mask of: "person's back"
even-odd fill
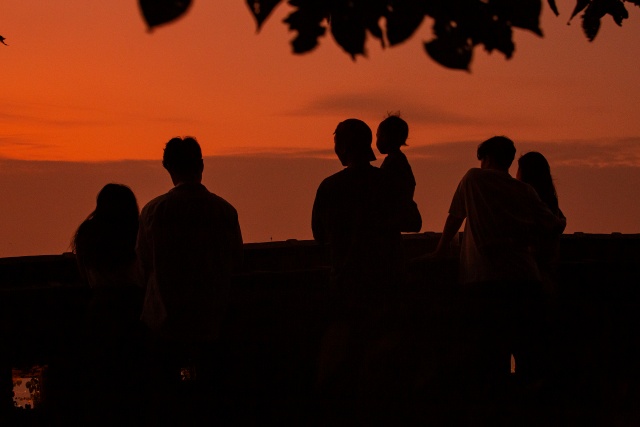
[[[529,186],[511,177],[507,172],[490,169],[475,168],[468,171],[459,184],[450,208],[450,214],[466,219],[464,238],[460,256],[461,268],[461,279],[463,283],[480,282],[505,279],[520,280],[538,280],[539,276],[535,261],[529,250],[530,245],[539,229],[539,217],[546,215],[536,195]]]
[[[376,160],[371,147],[372,138],[371,131],[365,123],[355,119],[348,119],[338,125],[335,132],[335,150],[345,169],[325,179],[319,186],[313,208],[312,219],[312,227],[314,238],[319,242],[328,245],[331,256],[333,283],[342,288],[349,286],[353,291],[381,287],[400,279],[400,238],[399,227],[394,218],[396,204],[393,198],[391,186],[384,173],[379,169],[370,165],[370,161]]]
[[[391,219],[393,212],[389,184],[381,170],[370,165],[366,164],[351,166],[325,179],[318,189],[313,211],[313,233],[317,241],[327,244],[329,248],[332,267],[332,277],[337,286],[349,286],[354,293],[369,292],[377,285],[386,286],[400,279],[400,234]]]
[[[180,184],[164,195],[149,202],[142,211],[139,250],[143,258],[144,268],[149,270],[147,287],[159,294],[147,294],[143,318],[147,324],[171,337],[192,338],[215,337],[226,307],[232,270],[238,263],[238,247],[241,243],[235,209],[223,199],[211,193],[201,184]]]
[[[152,331],[166,339],[185,341],[208,341],[217,339],[227,304],[231,275],[234,268],[238,267],[242,256],[242,239],[236,210],[225,200],[210,192],[201,183],[203,166],[200,148],[194,138],[174,138],[166,145],[163,164],[170,174],[175,187],[167,193],[152,200],[142,209],[138,239],[138,251],[147,288],[142,318]]]
[[[470,354],[477,352],[470,364],[475,367],[472,375],[477,377],[472,383],[499,391],[508,381],[511,354],[515,358],[517,375],[525,382],[534,382],[545,376],[546,364],[542,350],[545,346],[544,305],[539,269],[529,247],[538,233],[562,228],[564,224],[542,202],[532,187],[511,177],[508,173],[516,152],[513,142],[506,137],[499,136],[488,139],[479,145],[477,155],[482,167],[469,170],[461,180],[454,195],[441,238],[435,252],[428,258],[438,258],[444,255],[450,242],[465,221],[464,237],[460,255],[461,290],[460,295]]]
[[[111,183],[104,186],[97,196],[96,208],[78,228],[72,242],[73,249],[81,275],[85,278],[92,289],[121,287],[130,285],[139,286],[137,274],[136,254],[135,249],[138,226],[138,206],[135,196],[129,187],[124,185]]]
[[[521,181],[531,185],[544,203],[555,216],[560,219],[566,219],[559,206],[558,198],[551,174],[550,165],[544,156],[538,152],[529,152],[518,158],[518,165],[517,178]],[[546,279],[549,279],[553,272],[559,259],[560,236],[564,230],[563,228],[548,232],[544,232],[537,235],[533,250],[541,272]]]
[[[80,405],[86,417],[99,417],[108,411],[111,415],[110,421],[117,423],[130,416],[129,410],[140,404],[139,396],[146,392],[144,329],[140,319],[144,291],[140,279],[135,249],[138,226],[138,205],[134,194],[130,188],[124,185],[111,183],[104,186],[97,196],[96,208],[78,228],[72,243],[80,273],[91,289],[91,294],[75,346],[62,356],[72,369],[81,369],[84,375],[71,381],[72,388],[82,388],[85,392],[80,399],[87,399]],[[64,378],[65,384],[71,380]]]
[[[325,179],[318,188],[312,212],[312,228],[315,241],[328,247],[330,253],[332,273],[327,309],[328,325],[323,337],[319,356],[318,381],[319,401],[327,406],[323,411],[323,424],[361,424],[364,417],[374,417],[382,402],[380,398],[386,389],[375,373],[386,370],[376,363],[381,354],[390,355],[390,349],[384,346],[391,341],[398,323],[395,302],[402,280],[401,237],[399,224],[394,215],[396,206],[388,180],[384,172],[369,163],[376,159],[371,148],[372,136],[370,128],[361,120],[349,119],[339,123],[334,135],[335,151],[345,169]],[[368,389],[363,394],[362,384]],[[357,408],[358,416],[352,419]]]

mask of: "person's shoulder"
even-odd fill
[[[406,156],[401,150],[397,150],[397,151],[390,152],[385,158],[383,162],[383,164],[401,164],[408,163],[408,160]]]
[[[319,188],[324,188],[339,185],[347,178],[348,173],[348,169],[345,168],[323,179],[320,184]]]
[[[516,190],[519,191],[523,192],[528,193],[532,196],[539,198],[537,193],[533,186],[525,182],[518,179],[512,177],[510,181]]]
[[[394,155],[395,159],[399,162],[406,163],[408,163],[408,159],[405,153],[404,153],[401,149],[394,153]]]
[[[554,216],[558,216],[557,210],[556,212],[542,200],[537,192],[534,187],[526,183],[519,180],[515,180],[521,185],[516,189],[519,195],[525,194],[526,199],[533,205],[542,205],[548,209]]]
[[[145,204],[141,211],[141,216],[143,216],[150,211],[151,211],[169,197],[169,192],[158,196],[149,201],[147,204]]]
[[[220,206],[222,208],[231,212],[237,213],[237,211],[233,205],[225,199],[218,195],[212,192],[208,191],[208,196],[213,203]]]
[[[458,187],[459,191],[464,188],[477,188],[478,186],[482,187],[486,185],[487,181],[491,181],[492,177],[486,169],[476,168],[471,168],[463,175],[459,182]]]
[[[467,180],[478,179],[486,175],[485,173],[486,171],[480,168],[471,168],[463,175],[462,179],[463,181]]]

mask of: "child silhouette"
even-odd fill
[[[405,219],[404,224],[412,224],[401,231],[419,231],[421,227],[421,218],[416,204],[413,199],[415,190],[416,182],[410,165],[405,154],[401,151],[401,147],[406,145],[409,130],[408,124],[398,115],[391,114],[379,124],[376,135],[376,145],[380,153],[386,156],[380,168],[385,171],[397,196],[399,205]]]

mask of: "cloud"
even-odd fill
[[[16,147],[20,147],[20,149],[43,149],[52,147],[54,145],[42,143],[35,141],[30,138],[19,136],[0,136],[0,148],[7,149]],[[6,158],[0,152],[0,159]]]
[[[529,151],[538,151],[544,154],[553,166],[582,167],[640,167],[640,136],[634,137],[589,140],[539,141],[515,141],[517,150],[516,157]],[[410,145],[403,150],[410,159],[429,159],[439,163],[477,165],[476,150],[480,140],[463,140],[425,145]],[[242,147],[241,149],[224,151],[213,157],[220,158],[228,157],[283,158],[293,159],[302,158],[335,159],[335,153],[330,149],[315,150],[290,147]]]
[[[208,157],[213,159],[218,158],[231,157],[248,158],[246,157],[263,158],[315,158],[320,159],[333,158],[337,157],[332,149],[302,149],[294,147],[251,147],[245,146],[240,149],[233,149],[221,150],[219,154]]]
[[[523,142],[522,147],[528,151],[540,151],[548,158],[550,162],[558,166],[581,166],[602,168],[607,167],[640,167],[640,136],[634,137],[587,140],[571,140],[541,143]]]
[[[517,156],[530,151],[538,151],[545,155],[552,166],[585,167],[640,167],[640,136],[634,137],[587,140],[570,140],[545,142],[535,141],[516,141]],[[445,162],[454,162],[474,160],[477,146],[481,141],[458,141],[451,142],[409,147],[405,150],[409,157],[422,158],[428,158]]]
[[[359,116],[378,117],[382,118],[388,113],[400,112],[405,117],[410,118],[412,123],[433,124],[448,124],[471,125],[479,122],[476,118],[449,111],[436,106],[409,101],[399,94],[374,93],[368,92],[364,93],[338,94],[323,96],[312,101],[301,107],[283,112],[282,114],[288,116],[309,116],[314,117],[326,115]]]
[[[160,123],[170,123],[182,125],[194,125],[204,123],[200,120],[187,117],[163,116],[153,116],[123,111],[106,111],[98,108],[63,104],[58,105],[48,104],[27,103],[23,104],[6,104],[0,107],[0,122],[14,123],[22,123],[33,126],[45,125],[58,127],[99,126],[104,127],[117,125],[131,121],[141,121],[153,124]]]

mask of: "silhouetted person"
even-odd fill
[[[531,249],[539,268],[546,302],[543,314],[546,321],[541,324],[549,329],[545,332],[549,339],[541,344],[541,362],[548,373],[546,385],[557,390],[557,384],[553,384],[554,380],[562,377],[562,372],[565,368],[561,354],[567,354],[561,349],[565,344],[557,321],[560,314],[558,310],[558,292],[556,278],[556,273],[560,256],[560,237],[565,228],[561,227],[553,230],[547,230],[536,234]],[[528,152],[518,159],[517,179],[532,186],[541,199],[549,209],[558,219],[567,221],[559,206],[558,198],[548,161],[540,152]]]
[[[92,289],[115,288],[130,285],[141,286],[138,274],[137,258],[135,249],[138,230],[139,212],[135,196],[129,187],[119,184],[106,184],[98,194],[96,204],[96,208],[79,227],[73,239],[72,246],[81,273]]]
[[[539,270],[530,248],[538,233],[559,230],[564,227],[564,221],[558,219],[540,199],[532,187],[511,177],[509,172],[516,150],[512,141],[502,135],[488,139],[479,145],[477,152],[482,167],[470,169],[461,180],[453,198],[442,236],[432,257],[439,258],[447,252],[449,243],[466,220],[460,255],[460,277],[467,303],[464,309],[470,329],[468,338],[476,355],[472,361],[476,367],[468,382],[478,381],[484,388],[475,393],[486,393],[501,388],[510,370],[510,354],[514,355],[516,362],[516,374],[529,384],[540,379],[540,354],[537,347],[541,339],[539,326],[543,301]]]
[[[554,215],[560,219],[566,219],[559,206],[558,197],[550,170],[550,166],[546,158],[540,152],[529,152],[518,158],[518,169],[516,178],[532,186],[540,198]],[[533,248],[535,256],[544,279],[551,280],[559,258],[560,237],[565,227],[537,235],[535,245]]]
[[[401,235],[394,217],[395,205],[390,183],[383,171],[369,164],[376,158],[371,148],[372,136],[370,128],[361,120],[348,119],[338,124],[334,134],[335,152],[345,169],[325,179],[318,188],[312,211],[312,229],[315,240],[328,247],[331,262],[330,309],[330,323],[322,343],[318,379],[320,389],[325,399],[333,404],[346,405],[342,409],[348,411],[359,405],[372,409],[364,397],[365,388],[374,395],[376,384],[368,384],[371,378],[367,361],[379,346],[384,327],[388,326],[388,312],[401,280],[402,262],[400,255]],[[335,405],[328,410],[347,423],[348,416]]]
[[[159,374],[167,385],[178,386],[181,369],[194,367],[197,378],[203,382],[209,382],[216,369],[221,369],[216,359],[219,353],[218,341],[229,299],[231,273],[241,264],[243,250],[241,233],[236,209],[222,198],[212,193],[201,183],[204,166],[200,145],[193,137],[171,139],[166,145],[162,162],[175,187],[170,191],[152,200],[141,211],[137,248],[146,289],[142,318],[153,334],[155,355],[159,364]]]
[[[74,368],[81,370],[84,378],[83,395],[87,400],[86,405],[79,404],[80,409],[88,406],[94,421],[101,420],[106,423],[117,422],[111,417],[123,416],[132,408],[140,404],[140,395],[145,393],[144,357],[143,353],[144,343],[143,329],[140,320],[143,294],[135,249],[139,217],[138,205],[134,194],[129,187],[119,184],[106,184],[99,193],[95,209],[79,227],[72,241],[72,246],[81,275],[88,283],[92,292],[85,318],[85,336],[78,340],[84,344],[81,365]]]
[[[376,135],[376,145],[380,153],[387,155],[380,167],[386,172],[392,184],[392,189],[398,199],[399,208],[404,217],[401,231],[412,232],[420,231],[422,220],[417,206],[414,200],[416,182],[410,165],[405,154],[401,151],[401,147],[406,145],[409,132],[408,124],[398,115],[390,115],[379,124]]]

